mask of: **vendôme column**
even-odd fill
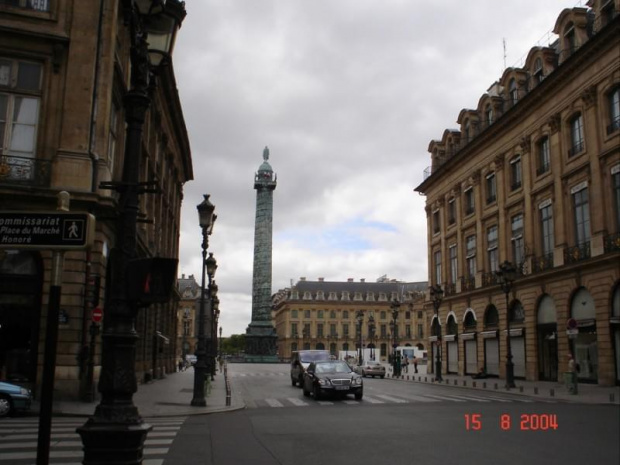
[[[254,188],[257,192],[255,226],[252,300],[252,320],[246,331],[246,361],[260,363],[277,362],[276,347],[277,336],[271,320],[272,268],[272,236],[273,214],[273,192],[277,185],[276,177],[269,163],[269,150],[266,146],[263,152],[263,162],[255,175]]]

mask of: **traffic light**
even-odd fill
[[[165,258],[144,258],[130,261],[128,266],[127,295],[130,301],[138,302],[139,305],[147,306],[153,303],[164,303],[169,301],[171,297],[173,288],[176,278],[178,260]]]
[[[101,281],[101,277],[97,275],[94,275],[89,277],[87,284],[86,291],[86,300],[90,303],[93,308],[99,304],[100,297]]]

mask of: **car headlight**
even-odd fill
[[[29,396],[30,395],[30,391],[29,390],[22,387],[21,389],[20,387],[20,394],[25,396]]]
[[[324,386],[329,384],[328,380],[324,379],[318,379],[318,381],[319,385],[320,385]]]
[[[361,385],[362,383],[362,379],[361,377],[357,377],[353,379],[353,384],[357,385]]]

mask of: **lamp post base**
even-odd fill
[[[146,437],[152,426],[141,422],[134,424],[112,423],[97,423],[97,419],[91,418],[85,425],[77,429],[82,439],[84,447],[84,465],[105,465],[110,464],[139,465],[143,463],[143,448]]]

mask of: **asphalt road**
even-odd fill
[[[248,408],[238,412],[188,418],[179,431],[166,457],[164,465],[299,465],[339,463],[365,465],[528,464],[604,465],[620,463],[620,408],[612,405],[591,405],[548,401],[501,393],[486,393],[435,385],[399,382],[394,380],[366,379],[364,400],[328,400],[319,402],[303,397],[301,389],[292,387],[285,365],[229,365],[234,394],[243,396]]]

